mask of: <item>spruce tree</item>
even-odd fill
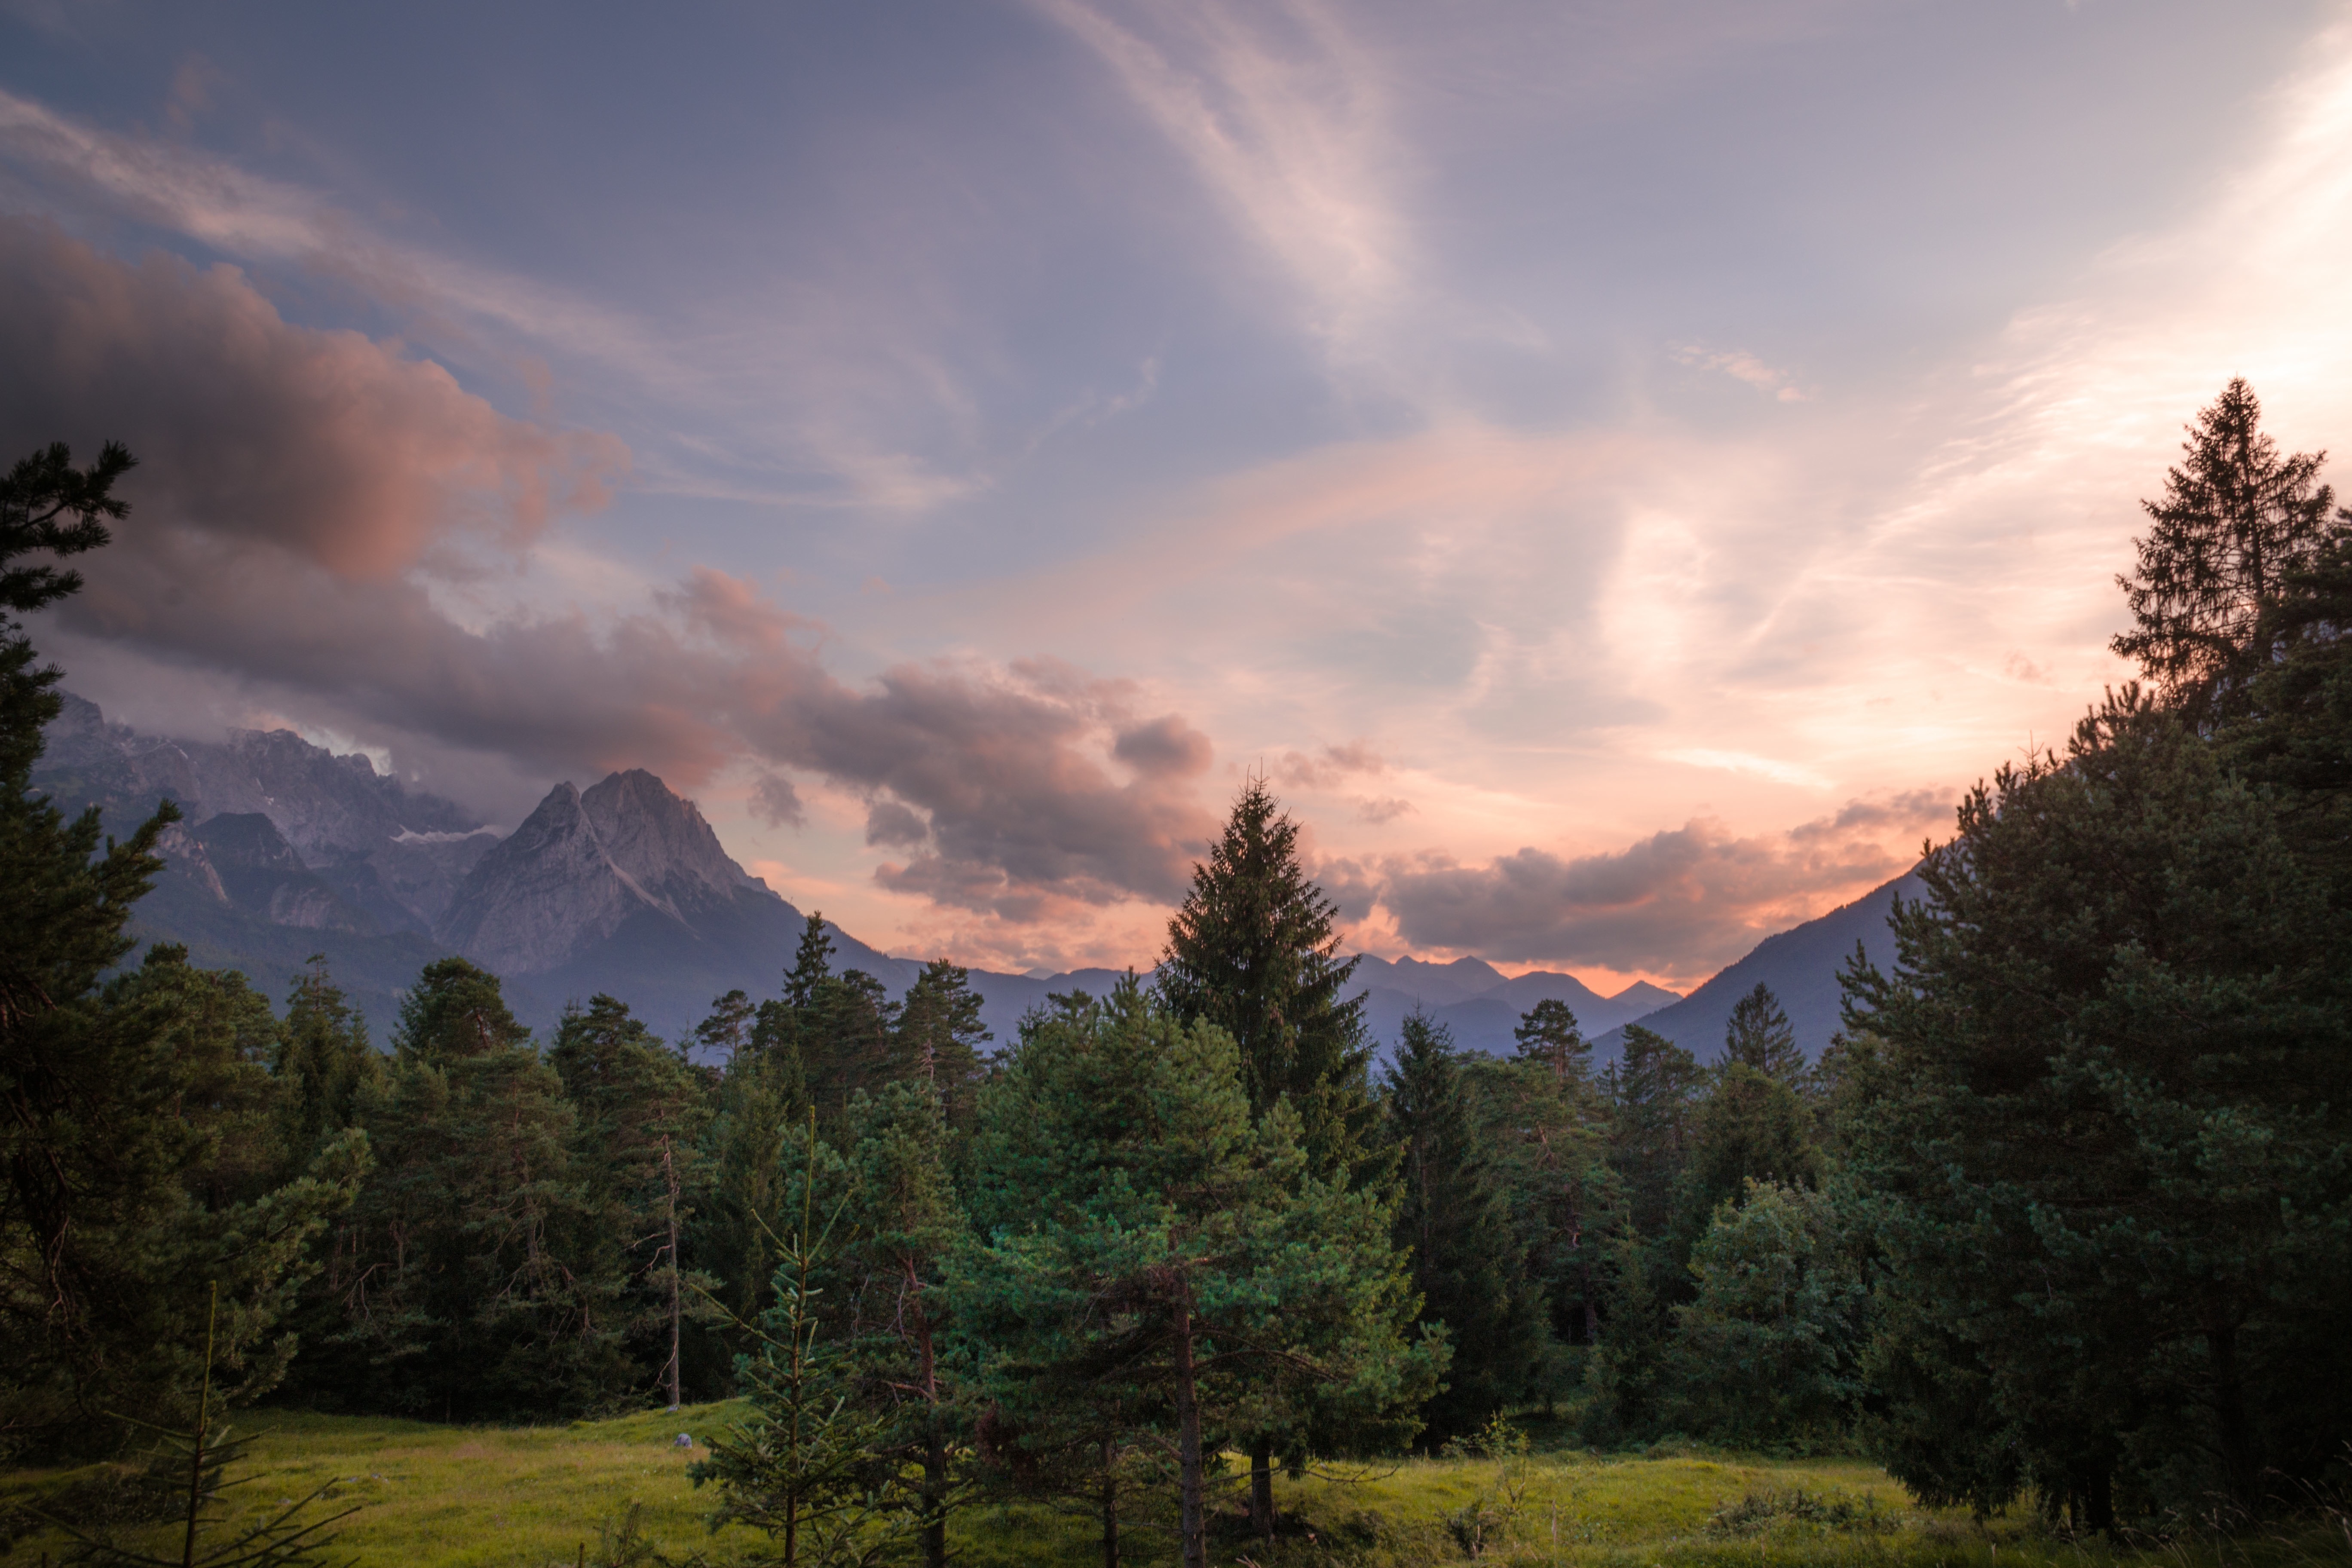
[[[384,1071],[383,1058],[369,1040],[364,1018],[350,1006],[333,981],[323,955],[314,955],[290,992],[270,1069],[279,1087],[281,1135],[292,1157],[307,1160],[330,1140],[354,1125],[360,1099],[365,1090],[381,1086]]]
[[[1610,1114],[1610,1161],[1625,1184],[1629,1222],[1641,1236],[1655,1238],[1664,1233],[1674,1211],[1674,1194],[1688,1153],[1695,1100],[1704,1074],[1690,1052],[1640,1025],[1626,1026],[1622,1058],[1602,1075],[1603,1092]]]
[[[1958,837],[1923,863],[1928,900],[1896,908],[1896,968],[1883,975],[1860,960],[1850,977],[1849,1032],[1870,1036],[1841,1142],[1900,1306],[1873,1338],[1883,1396],[1879,1441],[1895,1474],[1924,1497],[1997,1509],[2029,1487],[2093,1527],[2154,1514],[2174,1500],[2218,1495],[2257,1515],[2319,1470],[2352,1420],[2352,1324],[2340,1284],[2352,1274],[2352,1187],[2342,1152],[2352,1144],[2352,1018],[2346,915],[2281,826],[2276,801],[2234,778],[2189,721],[2127,691],[2083,723],[2064,756],[2005,769],[1962,805]]]
[[[1260,781],[1252,780],[1237,801],[1221,838],[1194,871],[1191,892],[1172,920],[1155,982],[1160,997],[1180,1018],[1211,1023],[1231,1034],[1241,1052],[1243,1083],[1254,1115],[1262,1117],[1278,1099],[1287,1098],[1301,1118],[1310,1166],[1319,1176],[1364,1168],[1377,1117],[1369,1089],[1370,1049],[1362,1038],[1360,998],[1349,995],[1356,961],[1338,958],[1337,907],[1307,875],[1297,858],[1297,828]]]
[[[852,1229],[840,1248],[849,1350],[859,1400],[880,1421],[873,1447],[919,1477],[906,1496],[926,1568],[946,1568],[948,1514],[969,1490],[969,1477],[958,1472],[952,1450],[962,1421],[968,1357],[959,1353],[945,1279],[948,1259],[966,1239],[966,1220],[948,1169],[949,1131],[945,1106],[930,1083],[909,1078],[853,1100],[844,1133]]]
[[[2333,492],[2316,480],[2325,453],[2284,455],[2260,426],[2260,403],[2243,379],[2233,379],[2188,431],[2184,464],[2168,471],[2163,499],[2142,503],[2153,525],[2138,545],[2137,570],[2116,580],[2126,591],[2137,626],[2113,639],[2114,651],[2138,662],[2168,702],[2225,709],[2234,704],[2246,680],[2270,658],[2255,636],[2263,616],[2278,603],[2290,573],[2310,564],[2326,535]]]
[[[1736,1058],[1709,1075],[1706,1089],[1691,1118],[1689,1155],[1676,1179],[1672,1241],[1678,1262],[1704,1233],[1720,1205],[1739,1203],[1750,1183],[1759,1182],[1817,1187],[1823,1162],[1813,1135],[1812,1112],[1786,1082]]]
[[[338,1389],[361,1407],[439,1419],[582,1413],[649,1380],[625,1353],[625,1272],[591,1247],[592,1214],[579,1156],[575,1112],[562,1081],[505,1005],[497,977],[459,958],[430,963],[404,1000],[394,1037],[396,1054],[382,1089],[362,1096],[359,1120],[376,1155],[376,1170],[353,1209],[350,1274],[340,1298],[343,1321],[314,1382]]]
[[[1787,1016],[1769,986],[1761,982],[1736,1003],[1727,1025],[1724,1062],[1742,1064],[1794,1089],[1803,1087],[1808,1064]]]
[[[1382,1087],[1387,1132],[1397,1159],[1399,1194],[1392,1235],[1399,1252],[1408,1252],[1421,1324],[1443,1326],[1453,1353],[1448,1385],[1425,1407],[1426,1441],[1432,1447],[1475,1431],[1528,1389],[1530,1375],[1541,1363],[1548,1336],[1536,1291],[1526,1277],[1525,1254],[1480,1143],[1462,1067],[1445,1026],[1417,1012],[1408,1017]]]
[[[908,989],[897,1013],[889,1072],[894,1079],[922,1081],[940,1100],[950,1127],[969,1131],[983,1067],[981,1047],[993,1037],[981,1020],[982,998],[970,989],[968,971],[941,959],[929,963]]]
[[[678,1237],[693,1218],[687,1191],[701,1183],[697,1152],[707,1113],[698,1076],[615,998],[598,994],[585,1008],[567,1007],[548,1056],[574,1113],[571,1163],[581,1182],[577,1231],[565,1248],[574,1271],[617,1289],[604,1312],[623,1335],[636,1367],[656,1366],[672,1405],[679,1402],[684,1319],[699,1308],[699,1297],[684,1274]]]
[[[77,591],[80,578],[53,562],[107,544],[109,523],[128,510],[111,490],[132,459],[112,444],[85,470],[58,444],[16,464],[0,482],[0,1448],[21,1455],[103,1451],[121,1439],[124,1416],[168,1425],[188,1415],[205,1371],[193,1353],[204,1309],[189,1280],[218,1279],[227,1309],[221,1357],[231,1400],[257,1397],[281,1376],[293,1346],[283,1329],[315,1233],[350,1196],[366,1158],[358,1139],[329,1138],[298,1160],[281,1143],[268,1064],[276,1051],[276,1021],[239,976],[192,969],[182,949],[156,947],[137,968],[100,980],[132,951],[126,921],[161,868],[153,846],[179,813],[168,802],[124,842],[106,840],[96,808],[69,822],[29,786],[46,724],[60,711],[56,668],[42,667],[19,619]]]

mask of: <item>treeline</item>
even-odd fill
[[[1895,968],[1849,967],[1844,1032],[1810,1063],[1769,991],[1742,999],[1711,1061],[1634,1026],[1605,1068],[1560,1004],[1531,1009],[1509,1058],[1463,1053],[1422,1016],[1376,1065],[1324,898],[1298,863],[1295,825],[1253,784],[1195,876],[1150,985],[1059,997],[992,1041],[960,969],[935,963],[896,1001],[870,975],[837,972],[814,916],[772,1002],[724,996],[689,1039],[664,1043],[601,995],[535,1042],[504,1007],[496,977],[454,958],[423,973],[381,1051],[320,967],[298,981],[281,1018],[243,982],[160,947],[125,972],[122,930],[172,813],[115,846],[26,793],[53,684],[17,627],[0,647],[0,1068],[5,1097],[0,1429],[20,1455],[119,1443],[124,1416],[168,1422],[191,1397],[204,1281],[219,1280],[234,1392],[441,1419],[530,1419],[741,1393],[753,1413],[703,1467],[728,1517],[779,1536],[789,1559],[905,1534],[937,1563],[950,1511],[983,1489],[1061,1500],[1100,1519],[1108,1561],[1137,1521],[1171,1527],[1201,1563],[1226,1452],[1250,1529],[1279,1529],[1275,1477],[1318,1459],[1471,1440],[1497,1414],[1548,1410],[1599,1446],[1679,1436],[1766,1448],[1864,1447],[1925,1500],[1995,1510],[2023,1500],[2082,1527],[2277,1512],[2339,1482],[2352,1427],[2352,520],[2317,481],[2318,458],[2278,454],[2241,383],[2200,418],[2126,584],[2149,687],[2115,693],[2059,754],[2009,768],[1972,794],[1920,869],[1930,898],[1897,908]],[[73,589],[71,574],[14,561],[102,544],[122,455],[76,471],[59,448],[16,467],[0,509],[0,596],[19,615]]]

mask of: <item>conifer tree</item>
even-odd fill
[[[1562,1085],[1590,1085],[1591,1044],[1582,1037],[1576,1016],[1563,1001],[1546,997],[1522,1016],[1513,1031],[1519,1058],[1541,1063]]]
[[[1675,1189],[1688,1154],[1694,1100],[1704,1076],[1694,1057],[1678,1046],[1638,1024],[1625,1026],[1622,1056],[1603,1074],[1603,1092],[1610,1110],[1610,1161],[1625,1183],[1629,1222],[1641,1236],[1654,1238],[1664,1234],[1673,1215]]]
[[[1822,1158],[1814,1139],[1811,1111],[1787,1083],[1739,1059],[1732,1059],[1713,1073],[1691,1119],[1689,1152],[1675,1190],[1675,1219],[1672,1240],[1677,1260],[1687,1256],[1722,1204],[1739,1204],[1751,1182],[1812,1187],[1819,1185]]]
[[[1419,1322],[1444,1326],[1453,1354],[1448,1384],[1423,1411],[1431,1446],[1475,1430],[1523,1392],[1543,1355],[1547,1334],[1535,1293],[1526,1280],[1524,1254],[1478,1139],[1462,1068],[1446,1027],[1417,1012],[1408,1017],[1382,1089],[1388,1137],[1396,1152],[1399,1188],[1393,1236],[1400,1252],[1409,1252],[1412,1288],[1420,1299]]]
[[[1259,780],[1246,785],[1207,862],[1196,865],[1191,891],[1172,920],[1156,982],[1160,995],[1179,1017],[1212,1023],[1234,1037],[1241,1053],[1243,1080],[1254,1115],[1261,1116],[1286,1096],[1300,1116],[1310,1166],[1321,1176],[1363,1166],[1378,1117],[1369,1089],[1370,1050],[1362,1040],[1361,999],[1348,995],[1356,961],[1338,959],[1337,908],[1307,877],[1297,858],[1297,828]]]
[[[842,1161],[817,1134],[813,1119],[790,1139],[784,1166],[792,1174],[768,1307],[751,1331],[755,1346],[737,1359],[736,1374],[751,1413],[710,1444],[710,1457],[688,1468],[695,1486],[716,1483],[722,1501],[710,1521],[713,1530],[739,1524],[760,1530],[776,1542],[782,1568],[868,1563],[898,1531],[884,1501],[895,1480],[893,1460],[882,1452],[883,1418],[855,1400],[855,1370],[837,1304],[825,1300],[846,1197]]]
[[[1181,1022],[1129,983],[1104,1004],[1038,1019],[982,1099],[971,1201],[982,1242],[958,1258],[952,1292],[959,1320],[987,1353],[982,1376],[1013,1442],[1064,1447],[1072,1426],[1095,1434],[1110,1412],[1150,1430],[1176,1459],[1181,1561],[1205,1568],[1209,1467],[1218,1444],[1235,1433],[1298,1429],[1307,1402],[1320,1396],[1376,1422],[1423,1394],[1435,1358],[1405,1346],[1397,1326],[1405,1283],[1385,1241],[1390,1215],[1371,1194],[1307,1173],[1293,1112],[1281,1106],[1253,1124],[1232,1037],[1212,1024]]]
[[[1608,1121],[1588,1062],[1590,1045],[1574,1035],[1572,1048],[1561,1049],[1556,1025],[1565,1007],[1546,1020],[1530,1011],[1521,1030],[1553,1029],[1549,1043],[1540,1036],[1511,1060],[1468,1057],[1462,1063],[1482,1146],[1524,1254],[1526,1279],[1546,1301],[1554,1345],[1598,1342],[1601,1241],[1622,1220],[1622,1185],[1607,1163]],[[1570,1371],[1562,1363],[1544,1373],[1543,1392],[1548,1402],[1565,1387]]]
[[[957,1473],[952,1449],[961,1422],[966,1358],[957,1353],[945,1279],[948,1258],[964,1240],[967,1223],[949,1173],[947,1110],[930,1083],[909,1078],[853,1100],[845,1131],[849,1213],[856,1227],[840,1247],[850,1350],[860,1401],[881,1422],[873,1447],[920,1475],[907,1496],[926,1568],[946,1568],[948,1514],[968,1490],[968,1477]]]
[[[362,1092],[382,1086],[384,1059],[369,1040],[364,1018],[352,1009],[334,983],[323,955],[314,955],[290,991],[270,1070],[278,1086],[282,1138],[291,1157],[307,1162],[326,1142],[353,1126]]]
[[[1724,1061],[1746,1066],[1792,1089],[1802,1088],[1808,1064],[1787,1016],[1769,986],[1761,982],[1736,1003],[1727,1025]]]
[[[743,990],[734,989],[713,1001],[710,1014],[695,1028],[688,1049],[698,1048],[717,1056],[721,1068],[750,1046],[758,1011]]]
[[[133,463],[118,445],[81,470],[59,444],[16,463],[0,482],[0,1449],[22,1454],[104,1450],[121,1436],[120,1416],[170,1423],[187,1414],[204,1373],[188,1347],[201,1341],[189,1279],[219,1279],[227,1310],[223,1354],[231,1399],[257,1397],[280,1377],[292,1347],[282,1331],[313,1235],[349,1196],[365,1163],[359,1140],[332,1138],[291,1167],[271,1130],[277,1118],[267,1066],[275,1049],[276,1020],[240,978],[192,969],[183,950],[158,946],[137,969],[100,980],[132,950],[126,921],[162,866],[152,850],[178,811],[168,803],[125,841],[106,840],[96,808],[69,822],[29,786],[46,724],[60,711],[57,669],[41,668],[19,618],[78,590],[80,578],[53,562],[107,544],[109,523],[128,510],[111,489]]]
[[[1890,1468],[1924,1498],[1999,1508],[2028,1486],[2093,1528],[2154,1512],[2168,1500],[2218,1495],[2257,1515],[2320,1464],[2352,1420],[2352,1327],[2340,1281],[2352,1275],[2352,1190],[2342,1152],[2352,1145],[2352,1034],[2347,1034],[2346,916],[2281,827],[2275,800],[2232,777],[2190,721],[2127,690],[2084,722],[2064,756],[2005,769],[1962,805],[1958,837],[1922,864],[1928,900],[1897,905],[1895,970],[1883,975],[1859,958],[1849,978],[1849,1031],[1872,1037],[1842,1142],[1898,1304],[1873,1337]]]
[[[656,1364],[676,1405],[682,1372],[678,1360],[684,1316],[699,1299],[684,1277],[677,1234],[693,1216],[684,1189],[700,1184],[695,1154],[706,1115],[697,1075],[617,999],[598,994],[584,1009],[567,1008],[548,1057],[573,1111],[572,1165],[580,1181],[578,1231],[565,1248],[572,1269],[615,1292],[604,1310],[625,1337],[638,1368]]]
[[[1859,1362],[1863,1327],[1863,1280],[1828,1196],[1810,1188],[1751,1180],[1736,1198],[1723,1201],[1692,1252],[1695,1300],[1674,1309],[1677,1423],[1685,1431],[1743,1447],[1825,1447],[1843,1441],[1863,1387]]]
[[[950,1125],[961,1130],[970,1129],[982,1068],[981,1047],[993,1037],[980,1019],[982,998],[970,989],[968,971],[941,959],[929,963],[906,994],[897,1014],[890,1073],[896,1079],[921,1080],[939,1098]]]
[[[2168,702],[2230,706],[2271,652],[2256,643],[2259,622],[2279,601],[2290,573],[2311,564],[2326,537],[2334,495],[2316,479],[2325,453],[2284,454],[2260,427],[2261,404],[2243,379],[2233,379],[2189,428],[2183,464],[2168,471],[2163,499],[2142,503],[2153,525],[2138,544],[2136,572],[2116,581],[2126,591],[2137,626],[2114,638],[2114,651],[2137,661]]]
[[[584,1255],[590,1212],[575,1145],[577,1114],[558,1077],[505,1005],[497,977],[459,958],[428,964],[404,1003],[385,1087],[362,1098],[359,1120],[376,1154],[377,1169],[353,1208],[352,1273],[340,1296],[343,1324],[313,1380],[368,1407],[441,1419],[586,1410],[644,1380],[623,1345],[626,1323],[617,1307],[626,1278]]]

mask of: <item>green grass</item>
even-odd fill
[[[270,1507],[332,1483],[332,1506],[362,1505],[343,1525],[333,1556],[369,1568],[533,1568],[600,1560],[599,1533],[640,1504],[642,1529],[672,1559],[699,1551],[715,1565],[745,1562],[766,1543],[740,1531],[711,1537],[704,1521],[715,1500],[686,1477],[702,1439],[740,1413],[734,1405],[710,1405],[565,1426],[475,1428],[288,1413],[250,1413],[240,1425],[265,1433],[254,1448],[241,1508]],[[1518,1507],[1481,1561],[1502,1563],[1733,1565],[1737,1568],[1832,1563],[1874,1568],[2095,1568],[2106,1564],[2294,1564],[2352,1561],[2352,1539],[2315,1526],[2292,1538],[2177,1542],[2131,1552],[2060,1539],[2014,1517],[1979,1527],[1964,1515],[1919,1510],[1879,1469],[1860,1461],[1662,1454],[1607,1457],[1538,1454],[1521,1471]],[[1484,1501],[1492,1515],[1499,1470],[1493,1463],[1414,1460],[1277,1483],[1278,1507],[1304,1525],[1268,1550],[1231,1535],[1213,1542],[1213,1561],[1283,1568],[1326,1563],[1373,1568],[1465,1561],[1447,1520]],[[1099,1563],[1092,1520],[1033,1505],[968,1507],[951,1532],[965,1568]],[[1173,1562],[1173,1541],[1141,1518],[1129,1531],[1129,1560],[1141,1565]],[[58,1472],[23,1472],[0,1481],[0,1495],[47,1489],[75,1479]],[[61,1542],[36,1536],[15,1543],[10,1563],[37,1563]],[[698,1437],[693,1452],[669,1446],[680,1430]]]

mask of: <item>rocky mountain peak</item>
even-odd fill
[[[761,886],[725,853],[714,832],[693,803],[671,792],[658,777],[640,768],[614,773],[579,796],[580,805],[608,858],[650,898],[679,909]]]
[[[482,857],[459,889],[437,932],[442,940],[493,970],[526,974],[547,973],[614,933],[627,921],[650,917],[690,935],[706,916],[730,909],[745,894],[772,902],[775,897],[730,859],[699,811],[645,770],[614,773],[583,794],[569,782],[557,784],[514,833]]]

